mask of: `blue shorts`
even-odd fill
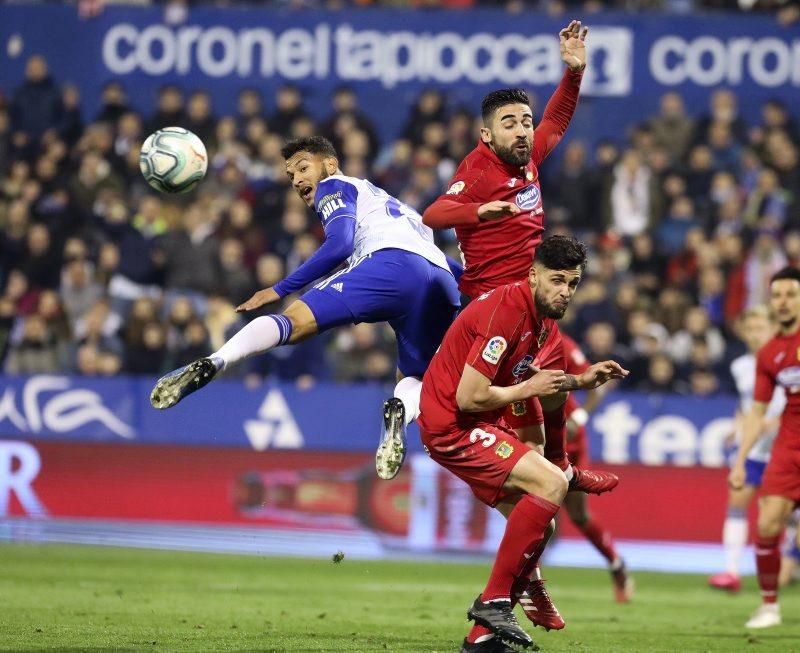
[[[388,322],[395,331],[398,347],[398,368],[404,376],[422,376],[460,308],[460,296],[456,281],[450,272],[435,265],[419,255],[401,249],[383,249],[354,261],[346,268],[332,275],[304,294],[301,299],[308,305],[315,317],[319,333],[344,324]]]
[[[746,484],[757,488],[761,486],[762,479],[767,463],[765,462],[748,459],[745,460],[745,482]]]

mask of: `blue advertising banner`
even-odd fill
[[[557,35],[567,20],[536,13],[517,15],[498,10],[404,12],[395,10],[339,11],[291,11],[252,7],[199,8],[190,10],[185,21],[168,25],[160,8],[107,7],[99,17],[81,20],[74,5],[12,6],[0,5],[0,39],[5,51],[0,61],[0,85],[8,94],[22,81],[25,59],[36,52],[46,55],[58,82],[76,81],[84,92],[84,110],[89,118],[97,112],[102,85],[114,79],[123,82],[134,107],[147,113],[153,109],[158,86],[174,82],[187,89],[210,89],[218,115],[234,112],[237,92],[248,85],[262,89],[270,111],[274,94],[280,83],[291,82],[301,86],[311,113],[321,119],[330,109],[330,92],[341,83],[355,86],[363,107],[389,137],[400,133],[410,106],[423,88],[436,87],[445,91],[452,105],[477,109],[482,95],[496,87],[523,86],[539,94],[538,113],[562,74]],[[573,136],[591,139],[624,136],[624,129],[656,111],[660,95],[669,90],[681,91],[693,113],[704,112],[711,91],[726,86],[737,90],[746,119],[756,120],[760,103],[774,96],[794,104],[800,88],[800,35],[795,27],[778,25],[771,16],[676,16],[608,13],[588,16],[590,61],[582,89],[583,98],[571,130]]]
[[[21,439],[249,448],[259,451],[271,449],[305,449],[323,451],[374,451],[380,432],[380,411],[388,390],[379,386],[319,384],[303,391],[290,384],[267,384],[253,389],[233,381],[217,381],[170,410],[157,411],[148,402],[154,378],[120,378],[104,379],[42,375],[28,377],[0,377],[0,439]],[[714,467],[725,465],[725,440],[731,435],[736,401],[733,397],[699,398],[674,395],[647,395],[636,393],[610,393],[589,421],[591,457],[612,464],[641,463],[651,465],[707,466]],[[415,426],[408,432],[411,451],[422,451]]]

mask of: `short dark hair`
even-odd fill
[[[331,157],[338,158],[337,153],[332,143],[327,139],[321,136],[309,136],[290,140],[284,145],[281,151],[283,158],[288,160],[292,156],[297,153],[303,151],[313,154],[317,154],[323,157]]]
[[[528,94],[523,90],[519,88],[509,88],[496,90],[491,92],[484,97],[481,104],[481,113],[484,124],[488,121],[496,110],[504,105],[521,103],[530,106],[530,100]]]
[[[775,273],[770,280],[770,284],[776,281],[786,279],[791,280],[795,280],[800,282],[800,270],[792,266],[787,266]]]
[[[546,238],[536,249],[534,261],[551,270],[565,270],[577,268],[585,269],[587,261],[587,247],[583,242],[571,237],[557,235]]]

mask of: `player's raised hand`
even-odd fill
[[[577,378],[580,388],[585,389],[592,389],[600,386],[613,379],[621,379],[629,376],[629,371],[625,369],[615,361],[609,360],[592,365],[582,374]]]
[[[518,214],[520,211],[519,207],[514,203],[505,201],[495,200],[482,205],[478,209],[478,216],[480,220],[484,221],[497,220],[509,216]]]
[[[572,20],[568,26],[561,30],[559,34],[561,58],[570,69],[577,72],[585,68],[587,61],[586,55],[585,40],[588,33],[588,27],[582,27],[581,21],[577,20]]]
[[[245,302],[239,305],[236,309],[237,312],[251,311],[266,305],[280,300],[281,298],[271,287],[266,289],[258,291],[249,299]]]
[[[520,390],[524,398],[536,396],[548,396],[557,393],[566,379],[566,373],[562,370],[549,370],[551,369],[540,370],[536,369],[533,376],[519,384]]]

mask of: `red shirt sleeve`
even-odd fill
[[[519,311],[504,301],[507,291],[503,289],[492,293],[484,300],[475,300],[487,302],[485,306],[481,307],[481,314],[474,327],[474,339],[466,360],[468,364],[490,380],[494,379],[504,359],[514,347],[514,339],[518,324],[522,317]]]
[[[463,162],[452,179],[448,190],[426,209],[422,217],[424,224],[435,229],[445,229],[463,225],[479,223],[477,210],[484,202],[480,201],[477,192],[480,187],[480,183],[487,171],[482,168],[468,168]]]
[[[573,72],[567,67],[559,85],[547,104],[540,123],[535,127],[532,157],[533,162],[537,167],[557,145],[566,131],[574,113],[577,104],[583,72]]]
[[[766,403],[770,403],[776,385],[774,376],[767,366],[768,360],[768,356],[767,347],[763,347],[759,352],[757,356],[756,373],[756,378],[754,392],[754,401]]]

